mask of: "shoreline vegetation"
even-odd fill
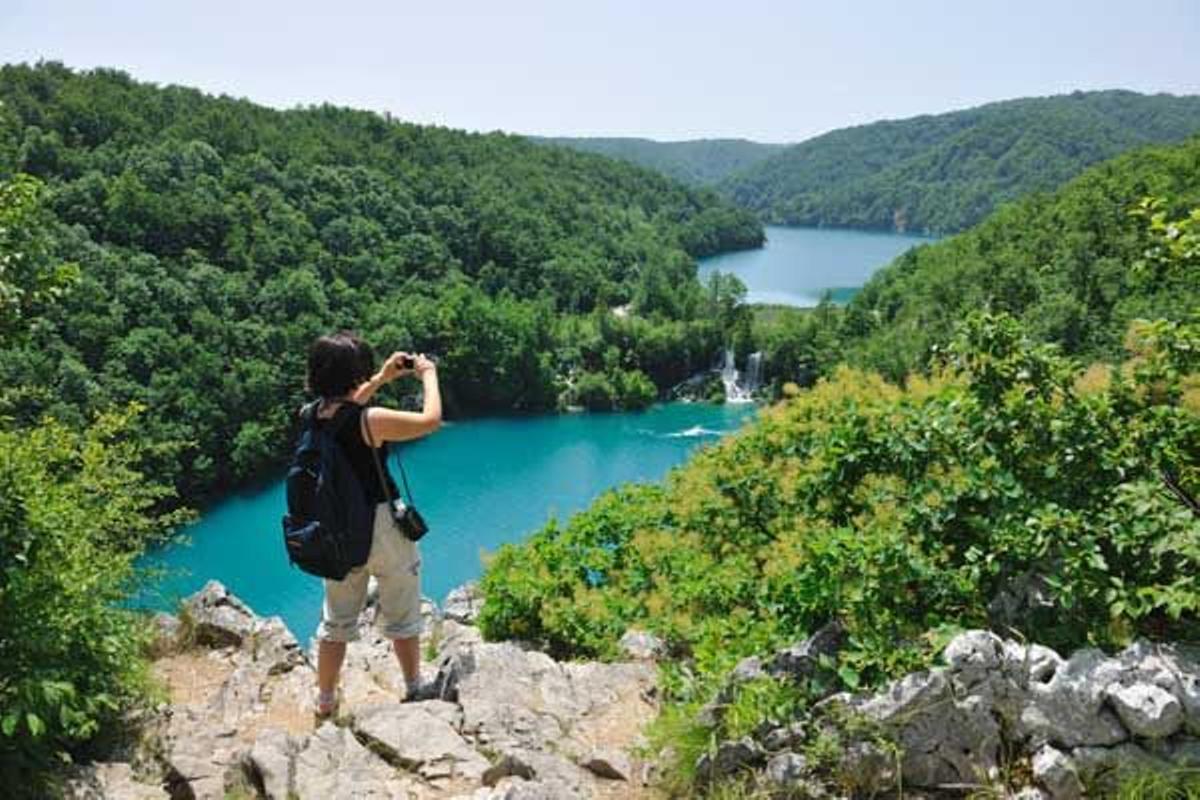
[[[111,69],[80,73],[46,64],[0,67],[0,335],[0,557],[0,651],[9,669],[0,681],[0,782],[37,793],[53,785],[66,763],[102,752],[152,698],[147,620],[120,605],[134,584],[136,555],[188,516],[177,508],[251,476],[282,456],[305,344],[330,328],[356,326],[372,341],[438,353],[445,368],[447,406],[463,415],[498,409],[639,407],[729,350],[738,363],[761,351],[781,400],[733,437],[701,452],[660,486],[628,486],[496,553],[485,573],[481,629],[487,637],[535,640],[556,657],[612,659],[627,628],[641,625],[665,642],[659,676],[663,710],[650,735],[666,768],[661,786],[678,795],[743,791],[737,782],[710,784],[696,767],[720,756],[715,744],[806,713],[826,689],[866,690],[928,664],[958,631],[991,625],[1049,647],[1119,649],[1135,639],[1200,641],[1200,522],[1186,501],[1200,494],[1200,137],[1136,151],[1091,168],[1058,190],[1005,205],[965,233],[910,251],[870,281],[848,304],[787,313],[748,308],[736,279],[695,280],[695,256],[762,242],[759,221],[716,196],[607,159],[535,146],[516,136],[465,134],[327,106],[280,112],[179,87],[152,87]],[[801,684],[761,675],[724,693],[720,719],[701,720],[741,657],[767,655],[835,624],[847,641]],[[820,769],[842,758],[836,742],[816,738],[808,755]]]
[[[708,364],[736,323],[737,283],[726,281],[703,287],[696,279],[695,257],[762,244],[762,226],[708,190],[689,189],[650,171],[596,156],[544,148],[505,134],[473,134],[401,123],[386,116],[327,106],[281,111],[176,86],[158,87],[109,69],[78,73],[54,63],[0,67],[0,175],[28,174],[38,181],[34,214],[45,259],[77,264],[79,284],[39,315],[36,337],[0,351],[0,378],[14,390],[0,398],[0,411],[27,425],[46,413],[79,425],[98,410],[135,401],[155,410],[139,421],[144,437],[161,444],[186,441],[186,450],[149,466],[189,498],[224,490],[278,462],[293,422],[285,410],[300,405],[303,352],[312,338],[329,329],[353,327],[379,347],[429,352],[440,357],[448,416],[567,406],[637,408]],[[619,306],[632,310],[624,319],[608,312]]]

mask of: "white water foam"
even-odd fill
[[[721,436],[727,432],[710,429],[698,425],[679,431],[663,434],[667,438],[695,438],[705,436]]]

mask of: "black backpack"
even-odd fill
[[[351,569],[364,563],[369,555],[375,510],[337,439],[338,434],[349,421],[359,417],[352,411],[361,407],[347,402],[321,425],[316,424],[319,401],[308,405],[301,412],[303,424],[286,478],[287,511],[282,520],[285,547],[291,562],[307,573],[335,580],[342,580]]]

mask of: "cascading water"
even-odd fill
[[[745,383],[740,382],[740,374],[736,367],[734,354],[732,349],[725,349],[723,356],[722,364],[720,368],[720,375],[725,391],[726,403],[747,403],[753,401],[752,392],[757,389],[761,380],[761,353],[752,353],[747,364],[747,379]]]
[[[757,351],[750,354],[748,357],[746,373],[744,384],[746,391],[751,394],[759,390],[762,384],[763,356],[761,352]]]

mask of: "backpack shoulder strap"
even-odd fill
[[[340,406],[331,416],[324,419],[330,423],[328,431],[336,436],[349,421],[353,415],[351,411],[355,409],[361,410],[362,406],[351,401],[340,401]],[[302,407],[299,414],[306,427],[313,427],[320,418],[318,414],[322,401],[318,398]]]
[[[362,406],[351,401],[343,401],[341,406],[334,413],[329,419],[331,423],[330,427],[331,431],[335,436],[349,423],[351,419],[356,417],[356,411],[360,417],[363,410]]]
[[[297,414],[305,427],[311,427],[315,421],[318,408],[321,400],[315,400],[301,406]]]

